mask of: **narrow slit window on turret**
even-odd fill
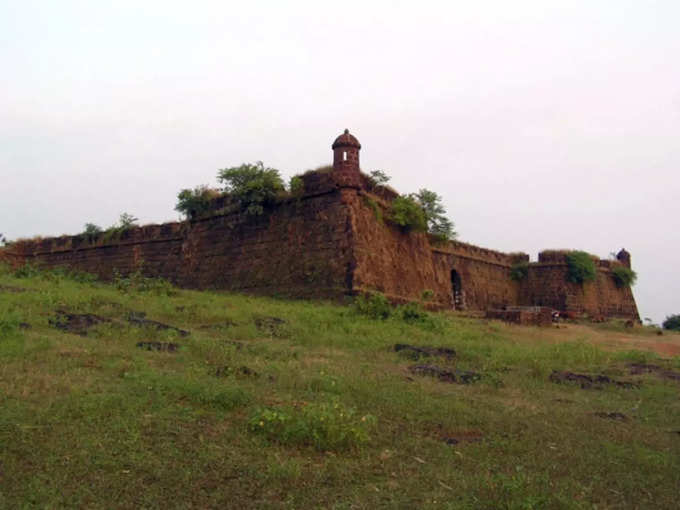
[[[347,161],[347,152],[345,151],[343,151],[343,161]]]

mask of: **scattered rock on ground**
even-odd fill
[[[618,412],[595,412],[594,415],[601,418],[622,421],[627,421],[628,417],[622,413]]]
[[[630,374],[635,375],[646,373],[655,373],[663,378],[680,381],[680,372],[676,372],[671,370],[668,370],[659,365],[642,363],[631,363],[626,366],[629,368]]]
[[[417,375],[426,376],[437,377],[440,381],[445,382],[463,384],[469,384],[480,379],[481,375],[475,372],[458,370],[448,370],[435,365],[415,365],[408,368],[410,372]]]
[[[31,324],[24,322],[20,322],[19,324],[19,328],[22,329],[30,329],[32,328]]]
[[[94,314],[78,314],[66,312],[62,310],[56,310],[56,316],[49,319],[49,324],[58,329],[77,334],[85,337],[89,328],[101,323],[111,323],[110,319],[98,316]]]
[[[553,371],[550,376],[550,381],[557,383],[578,383],[582,389],[600,389],[607,384],[615,385],[626,389],[639,388],[640,384],[632,381],[619,381],[602,374],[598,375],[594,375],[580,374],[567,371]]]
[[[146,342],[138,342],[136,345],[137,347],[151,351],[172,352],[176,352],[180,346],[177,344],[168,342],[148,341]]]
[[[145,318],[147,313],[143,312],[130,312],[127,318],[128,322],[134,325],[141,326],[146,326],[151,327],[157,330],[169,330],[176,331],[180,336],[185,337],[190,334],[188,331],[156,321]]]
[[[404,353],[417,359],[421,356],[429,357],[432,356],[439,356],[450,360],[456,356],[455,350],[449,348],[424,346],[420,347],[407,344],[394,344],[394,351]]]

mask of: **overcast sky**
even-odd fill
[[[392,185],[402,193],[428,188],[441,193],[461,240],[504,251],[526,251],[534,261],[540,249],[579,248],[604,257],[625,246],[640,277],[634,289],[641,315],[658,321],[680,311],[678,267],[680,252],[680,0],[553,1],[333,2],[76,1],[0,0],[0,230],[10,238],[78,232],[87,221],[108,227],[126,210],[146,224],[178,219],[173,209],[179,189],[204,183],[215,185],[217,169],[259,160],[282,171],[284,177],[331,162],[331,141],[346,127],[361,140],[363,170],[383,169],[392,176]]]

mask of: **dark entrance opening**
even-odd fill
[[[459,273],[455,270],[451,270],[451,281],[452,285],[453,297],[454,309],[459,310],[464,309],[464,299],[461,279]]]

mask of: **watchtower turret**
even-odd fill
[[[360,180],[360,174],[359,153],[361,145],[355,136],[349,133],[349,129],[345,129],[344,133],[337,137],[332,145],[332,149],[334,153],[333,164],[333,173],[338,184],[348,186],[359,186]]]
[[[631,256],[629,252],[622,248],[617,254],[616,257],[619,262],[626,267],[631,268]]]

